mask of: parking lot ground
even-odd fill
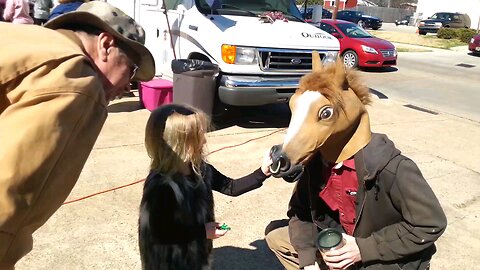
[[[385,39],[391,42],[431,47],[436,48],[447,49],[458,46],[463,46],[467,44],[460,41],[455,39],[446,40],[448,39],[440,39],[436,37],[436,34],[431,34],[422,36],[416,33],[416,27],[412,26],[396,26],[390,23],[391,24],[385,23],[380,30],[368,30],[371,34],[379,38]]]
[[[137,182],[148,174],[149,160],[144,148],[144,127],[150,112],[139,108],[137,96],[113,101],[109,108],[109,117],[75,187],[67,201],[81,199],[63,206],[34,234],[34,250],[16,265],[18,270],[27,269],[140,269],[137,239],[138,206],[141,198],[143,182]],[[433,114],[403,106],[404,104],[388,99],[375,98],[373,104],[369,108],[373,131],[387,134],[405,154],[415,160],[437,195],[448,217],[448,229],[438,242],[438,251],[432,262],[432,269],[438,270],[465,269],[478,269],[477,260],[480,249],[480,237],[477,232],[480,213],[480,154],[480,123],[441,114]],[[217,221],[227,223],[232,229],[223,237],[214,241],[214,269],[242,270],[253,269],[283,269],[268,249],[264,240],[264,228],[270,221],[286,218],[287,204],[294,185],[279,179],[269,178],[261,188],[234,198],[215,193]],[[271,146],[282,142],[289,114],[285,104],[247,109],[239,116],[237,124],[218,125],[220,128],[208,134],[209,161],[225,174],[234,177],[240,177],[259,167],[263,155]],[[107,192],[88,197],[102,191]]]

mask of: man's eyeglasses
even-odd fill
[[[130,68],[130,75],[131,73],[130,81],[133,80],[134,76],[135,78],[136,73],[139,68],[139,66],[134,63],[133,62]]]

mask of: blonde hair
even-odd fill
[[[210,123],[209,119],[203,112],[188,106],[182,105],[171,104],[162,106],[151,113],[146,126],[145,139],[145,144],[147,152],[151,160],[150,169],[155,172],[172,175],[178,172],[186,163],[190,166],[195,174],[201,176],[200,167],[205,158],[205,136],[208,131]]]

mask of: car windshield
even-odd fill
[[[337,26],[347,37],[354,38],[369,38],[374,37],[371,35],[366,31],[362,28],[355,24],[349,23],[340,23],[342,24],[337,24]]]
[[[259,16],[263,13],[271,11],[277,11],[282,12],[285,17],[290,20],[302,21],[300,12],[296,6],[295,1],[291,0],[195,0],[197,6],[200,12],[207,14],[233,15],[246,16]]]
[[[450,13],[436,13],[430,18],[433,19],[450,20],[452,19],[452,14]]]

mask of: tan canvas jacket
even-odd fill
[[[107,116],[106,104],[103,88],[91,63],[84,53],[79,39],[70,31],[56,31],[32,25],[16,25],[0,22],[0,31],[2,38],[0,45],[0,264],[4,260],[16,260],[31,249],[31,233],[41,226],[62,204],[74,186]]]

